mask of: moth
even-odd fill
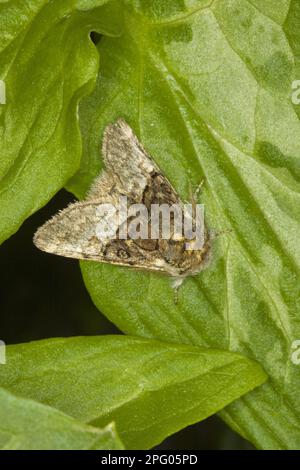
[[[125,196],[130,204],[143,204],[150,211],[152,204],[183,205],[182,201],[175,190],[154,161],[147,153],[127,123],[122,119],[118,119],[115,123],[108,125],[104,132],[102,151],[105,169],[96,179],[87,195],[86,199],[80,202],[73,203],[60,212],[38,229],[34,237],[34,243],[40,249],[46,252],[66,257],[112,264],[165,274],[171,277],[174,289],[178,289],[185,278],[196,274],[206,267],[210,257],[212,237],[204,226],[204,241],[200,249],[187,250],[184,236],[179,238],[172,235],[169,239],[160,238],[156,239],[138,239],[102,238],[97,235],[97,225],[99,221],[99,207],[104,204],[116,204],[121,196]],[[118,233],[121,228],[121,224],[117,229]]]

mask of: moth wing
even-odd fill
[[[155,248],[156,241],[151,240],[145,241],[144,248],[141,240],[139,244],[133,242],[131,239],[125,240],[106,238],[99,236],[99,213],[100,201],[86,201],[72,204],[51,219],[38,229],[34,237],[34,244],[43,251],[61,256],[79,259],[86,259],[113,264],[129,266],[139,269],[144,269],[164,272],[167,268],[166,264]],[[107,226],[112,226],[114,220],[106,216]],[[103,202],[107,202],[107,195]]]
[[[114,179],[119,192],[135,202],[140,202],[145,188],[150,184],[152,176],[156,173],[160,173],[159,169],[155,163],[147,153],[128,124],[122,119],[118,119],[116,122],[107,126],[104,132],[102,149],[102,153],[106,169],[110,176]],[[87,198],[97,198],[102,182],[97,178]]]

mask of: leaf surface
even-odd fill
[[[105,336],[47,340],[7,347],[7,364],[0,368],[0,383],[10,391],[22,396],[54,407],[83,422],[102,428],[115,421],[119,436],[127,449],[144,449],[156,445],[169,435],[216,412],[237,398],[265,381],[266,377],[260,366],[242,356],[224,351],[202,349],[191,346],[171,344],[125,336]]]
[[[26,399],[18,397],[1,388],[0,391],[0,450],[89,450],[120,450],[124,448],[115,431],[114,425],[109,425],[104,429],[95,428],[81,423],[59,411],[48,406]]]
[[[57,192],[78,169],[82,151],[81,138],[78,123],[78,104],[81,98],[93,90],[99,67],[99,57],[96,49],[89,36],[90,31],[95,30],[108,35],[119,34],[118,14],[111,1],[108,11],[107,0],[61,0],[57,1],[39,0],[10,0],[0,3],[0,79],[5,82],[6,96],[6,104],[0,104],[0,242],[4,241],[17,230],[25,219],[42,206]]]
[[[284,1],[233,0],[197,1],[135,1],[125,2],[125,32],[120,38],[103,38],[98,46],[102,65],[95,92],[82,103],[80,115],[84,137],[84,156],[81,169],[69,186],[79,197],[83,196],[100,167],[100,148],[103,131],[106,125],[121,116],[132,126],[146,148],[183,198],[187,200],[189,184],[196,186],[204,177],[205,185],[202,197],[208,226],[217,230],[232,229],[231,235],[222,236],[214,243],[212,263],[207,270],[186,281],[180,291],[178,305],[174,305],[169,279],[158,275],[87,262],[81,264],[86,285],[97,307],[125,333],[168,341],[220,348],[239,352],[258,361],[272,378],[268,383],[226,409],[222,415],[238,431],[260,448],[300,448],[300,432],[299,367],[290,360],[294,341],[300,338],[299,309],[299,270],[300,256],[298,236],[300,228],[299,162],[300,144],[299,106],[293,105],[291,98],[293,80],[299,79],[300,35],[300,5],[298,0]]]

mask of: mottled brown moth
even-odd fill
[[[114,123],[107,126],[104,133],[102,152],[105,165],[105,169],[95,181],[90,190],[85,200],[71,204],[38,229],[34,237],[34,243],[41,250],[66,257],[115,264],[169,275],[174,280],[173,285],[176,289],[186,277],[197,274],[207,265],[211,248],[211,238],[204,225],[204,235],[202,247],[194,249],[186,249],[187,239],[183,236],[176,236],[173,216],[171,227],[171,234],[169,238],[146,239],[141,237],[123,239],[120,235],[124,223],[128,224],[128,220],[120,222],[116,229],[116,237],[99,237],[97,230],[99,223],[99,208],[106,204],[116,205],[121,197],[126,197],[129,204],[143,204],[150,211],[154,204],[171,206],[176,205],[182,207],[183,203],[170,183],[153,160],[147,153],[127,123],[123,119],[119,119]],[[110,220],[110,215],[106,213],[106,222],[110,229]],[[145,223],[151,224],[151,215]]]

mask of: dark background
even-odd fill
[[[65,191],[61,191],[48,205],[26,221],[17,233],[4,243],[0,248],[1,280],[1,297],[0,338],[7,344],[11,344],[46,338],[63,336],[120,334],[119,330],[102,315],[93,304],[85,288],[81,275],[78,261],[47,254],[40,251],[33,245],[32,238],[35,230],[59,210],[63,208],[70,202],[74,202],[74,197]],[[229,429],[218,417],[214,416],[198,424],[189,427],[165,440],[158,448],[163,449],[185,449],[189,450],[204,449],[251,449],[251,445]]]

